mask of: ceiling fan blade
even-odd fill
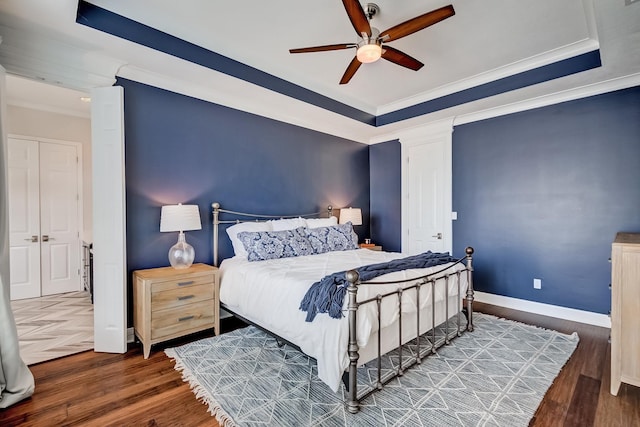
[[[448,5],[424,14],[397,25],[380,33],[379,38],[384,42],[392,41],[414,33],[439,22],[456,14],[452,5]]]
[[[348,83],[353,76],[361,65],[361,62],[355,56],[347,68],[340,82],[341,85],[344,84]]]
[[[302,48],[292,49],[289,50],[290,53],[304,53],[315,52],[328,51],[346,49],[358,46],[353,43],[349,44],[336,44],[319,46]]]
[[[371,37],[371,28],[369,22],[365,13],[363,9],[358,0],[342,0],[344,6],[348,16],[357,34],[361,37],[363,32],[364,33]]]
[[[408,68],[412,70],[416,71],[423,67],[424,64],[412,57],[396,49],[386,45],[383,48],[382,58],[401,66]]]

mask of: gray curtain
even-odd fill
[[[0,291],[0,342],[0,408],[5,408],[32,395],[34,391],[34,379],[32,374],[20,357],[16,325],[10,305],[9,257],[9,234],[7,168],[7,147],[5,119],[6,115],[5,108],[6,91],[5,82],[5,70],[0,65]]]

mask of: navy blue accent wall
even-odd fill
[[[363,225],[354,227],[362,239],[369,228],[369,147],[363,144],[291,125],[203,101],[124,79],[118,79],[117,84],[124,87],[125,101],[125,145],[127,224],[127,255],[128,271],[168,265],[167,252],[177,239],[177,233],[159,233],[160,206],[181,202],[199,205],[203,230],[186,232],[186,239],[196,250],[196,262],[212,263],[212,217],[210,205],[215,200],[228,209],[278,215],[308,213],[324,210],[329,203],[336,207],[357,206],[363,208]],[[232,249],[226,233],[221,230],[221,259],[232,255]]]
[[[594,50],[580,55],[507,77],[421,103],[382,115],[376,117],[376,126],[381,126],[430,113],[491,96],[565,76],[601,66],[601,59],[599,50]]]
[[[370,183],[371,193],[370,198],[371,220],[371,232],[370,236],[373,242],[382,246],[384,251],[393,252],[401,252],[401,146],[399,140],[395,140],[370,146],[369,158],[370,166]]]
[[[78,5],[76,21],[78,23],[194,63],[235,77],[274,91],[362,122],[371,125],[375,125],[375,116],[315,92],[272,75],[191,43],[81,0]]]
[[[490,293],[606,314],[610,309],[610,254],[612,242],[617,231],[640,232],[640,87],[624,90],[456,127],[453,134],[453,209],[458,212],[458,220],[454,222],[454,252],[461,253],[467,244],[476,247],[476,289]],[[542,278],[542,290],[533,290],[533,278]]]

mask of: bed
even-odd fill
[[[214,265],[218,265],[219,228],[225,227],[234,249],[235,256],[226,259],[219,265],[221,278],[220,297],[222,309],[274,335],[279,341],[289,343],[317,361],[319,378],[336,392],[343,380],[347,390],[347,410],[358,413],[360,401],[457,336],[473,329],[472,248],[467,248],[465,258],[426,268],[414,268],[385,274],[368,281],[361,281],[357,269],[390,261],[401,262],[406,255],[358,248],[357,241],[350,224],[338,225],[330,207],[324,212],[294,216],[265,216],[226,210],[213,203],[213,225]],[[309,322],[309,313],[300,310],[301,302],[313,284],[326,276],[345,271],[344,298],[336,319],[327,313],[319,313]],[[266,251],[262,238],[277,236],[279,248],[274,252],[272,239]],[[372,366],[363,373],[358,374],[358,367]],[[325,239],[322,233],[335,233]],[[314,239],[320,233],[321,243]],[[371,372],[371,381],[366,381]]]

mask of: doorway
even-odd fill
[[[400,136],[402,159],[402,253],[417,254],[428,250],[436,252],[452,252],[453,237],[452,232],[452,163],[451,158],[452,136],[452,124],[448,121],[414,129]]]
[[[8,138],[37,142],[26,145],[37,144],[38,164],[44,155],[44,159],[55,167],[46,167],[43,173],[38,165],[38,181],[45,187],[52,187],[55,195],[50,202],[41,202],[41,210],[47,211],[50,220],[42,221],[40,230],[24,235],[22,242],[29,245],[36,235],[38,242],[35,246],[48,244],[52,249],[46,256],[41,249],[40,257],[54,260],[52,269],[42,268],[41,277],[47,275],[55,281],[53,289],[43,283],[41,294],[53,293],[53,295],[16,300],[11,303],[20,341],[20,350],[24,360],[30,364],[94,348],[93,323],[93,306],[88,292],[84,291],[82,253],[82,243],[92,241],[92,172],[91,161],[83,162],[83,158],[91,159],[91,105],[80,98],[88,97],[85,93],[15,76],[8,75],[6,79],[7,98],[6,121]],[[64,173],[65,167],[75,165],[77,169],[76,182]],[[14,283],[14,272],[19,272],[12,247],[11,258],[11,278]],[[73,284],[70,289],[59,287],[67,276],[71,276]],[[76,212],[77,225],[73,234],[74,227],[68,226],[72,221],[73,212]],[[10,222],[13,222],[15,203],[10,201]],[[78,247],[70,248],[64,240],[69,236]],[[55,236],[55,232],[69,229],[68,236]],[[25,278],[30,269],[24,267],[21,272]],[[25,222],[28,215],[16,215]],[[77,210],[70,208],[73,203],[77,206]],[[72,203],[62,203],[67,198]],[[68,205],[66,210],[58,205]],[[56,259],[66,261],[56,264]],[[47,208],[47,203],[55,205]]]

